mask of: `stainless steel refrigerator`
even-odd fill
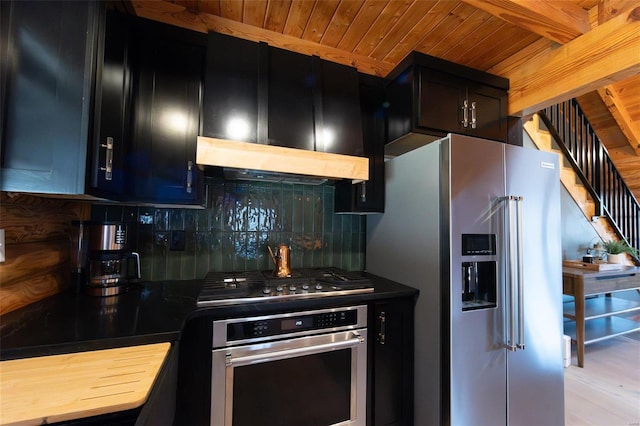
[[[385,214],[367,217],[366,269],[370,272],[418,288],[420,292],[415,312],[415,422],[416,426],[439,425],[564,425],[564,392],[562,338],[562,286],[560,224],[560,187],[558,158],[555,154],[452,134],[444,138],[403,154],[386,162]]]

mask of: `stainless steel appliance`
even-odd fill
[[[366,425],[367,306],[348,307],[213,321],[211,415],[210,424],[218,426],[321,425]]]
[[[129,247],[127,224],[122,222],[90,222],[89,227],[89,243],[88,266],[89,272],[85,290],[88,295],[99,296],[110,296],[122,293],[127,290],[129,285],[137,282],[141,279],[140,270],[140,261],[138,253],[130,251]]]
[[[550,153],[457,135],[448,136],[387,161],[385,214],[367,218],[367,271],[418,288],[420,292],[415,313],[415,425],[451,424],[456,425],[562,425],[564,421],[562,330],[562,302],[559,175],[557,155]]]
[[[197,306],[201,307],[248,303],[264,302],[277,299],[281,300],[336,296],[341,295],[357,294],[373,292],[374,288],[370,279],[360,272],[347,271],[337,268],[315,268],[292,270],[289,276],[281,277],[274,276],[273,271],[217,272],[209,272],[205,278],[205,282],[197,300]]]

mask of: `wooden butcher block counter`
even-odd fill
[[[0,362],[0,425],[37,425],[93,416],[136,408],[144,404],[170,348],[170,343],[151,344],[57,355],[18,359]]]

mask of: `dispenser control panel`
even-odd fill
[[[496,234],[462,234],[462,256],[487,255],[496,255]]]

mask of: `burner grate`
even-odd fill
[[[205,278],[203,288],[197,300],[198,306],[212,306],[225,304],[262,302],[275,299],[293,299],[331,296],[372,292],[374,290],[371,281],[358,272],[350,272],[335,268],[295,269],[290,277],[275,277],[272,271],[222,272],[209,272]]]

